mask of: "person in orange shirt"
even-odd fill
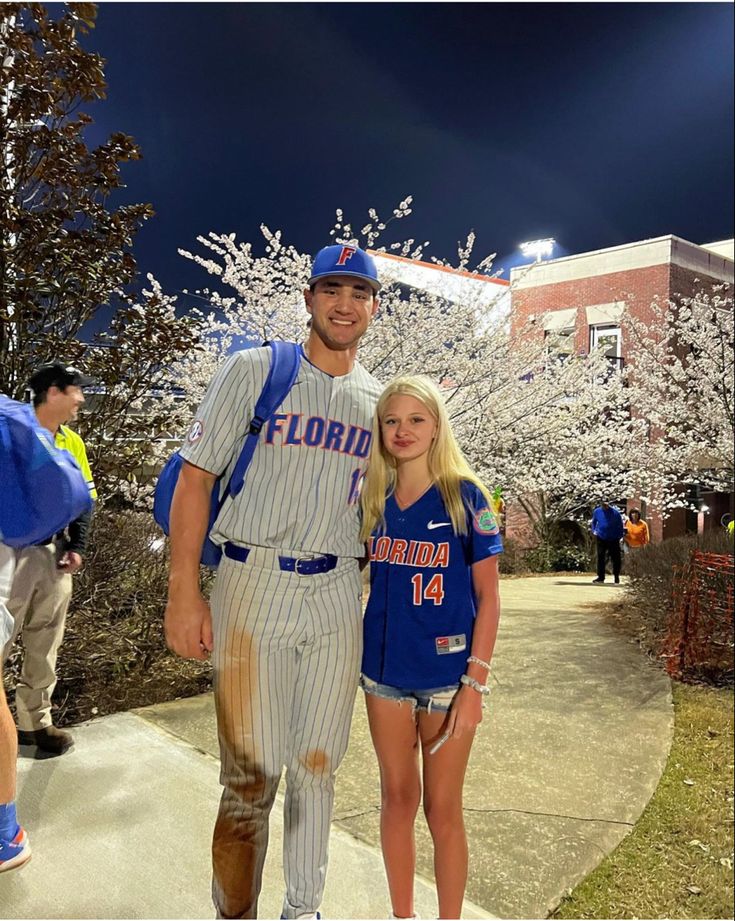
[[[647,523],[641,519],[640,511],[637,509],[631,509],[628,516],[628,520],[625,524],[625,529],[624,540],[627,550],[642,548],[650,542],[650,536]]]

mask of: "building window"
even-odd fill
[[[557,363],[564,363],[570,356],[574,354],[574,345],[575,331],[573,327],[553,330],[546,330],[544,336],[547,368],[550,364]]]
[[[620,371],[623,365],[621,328],[617,325],[600,324],[590,326],[590,351],[602,349],[613,371]]]

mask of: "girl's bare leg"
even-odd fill
[[[418,761],[418,737],[416,719],[411,705],[366,694],[367,711],[372,739],[379,763],[381,782],[381,817],[380,821],[381,843],[394,917],[411,919],[414,915],[414,890],[415,856],[414,824],[421,796],[421,785]]]
[[[424,810],[434,844],[434,869],[439,901],[439,919],[460,919],[468,872],[468,850],[463,818],[462,796],[465,775],[474,733],[464,733],[459,739],[451,738],[434,754],[429,754],[429,749],[442,733],[447,715],[439,712],[427,713],[422,712],[419,717],[419,730],[423,752]]]
[[[6,701],[2,679],[2,664],[0,660],[0,805],[14,802],[16,791],[17,734],[17,731],[13,718]],[[0,654],[3,650],[0,646]]]

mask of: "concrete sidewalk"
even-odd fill
[[[195,919],[215,917],[210,897],[211,871],[210,843],[220,795],[217,760],[138,713],[122,713],[75,727],[75,748],[61,758],[19,759],[19,813],[30,835],[33,857],[23,868],[0,875],[0,918],[117,918]],[[322,910],[324,918],[384,918],[390,909],[380,853],[339,828],[332,829],[329,873]],[[282,799],[279,795],[271,817],[270,843],[259,910],[262,918],[279,918],[283,899],[282,860]],[[190,715],[207,718],[206,734],[212,735],[210,695],[177,704],[177,719],[187,735]],[[430,881],[418,880],[417,911],[423,917],[437,917],[435,891]],[[490,915],[467,903],[465,918],[486,918]],[[171,711],[160,710],[165,722],[171,722]]]
[[[612,628],[596,610],[599,602],[620,597],[621,586],[591,584],[591,574],[501,580],[501,623],[493,663],[493,688],[486,715],[473,747],[465,787],[465,820],[469,837],[470,867],[467,897],[499,918],[542,918],[629,833],[654,792],[666,762],[673,733],[673,711],[669,678],[642,655],[637,645]],[[348,753],[338,777],[336,823],[368,843],[378,844],[378,776],[362,705],[359,701]],[[418,867],[431,877],[430,838],[424,822],[417,825]]]
[[[673,721],[669,680],[642,657],[636,646],[610,628],[589,605],[617,595],[621,588],[591,585],[590,575],[502,580],[503,613],[494,664],[493,694],[468,769],[465,800],[471,867],[464,917],[541,918],[630,831],[656,787],[669,750]],[[0,875],[0,918],[212,918],[209,896],[209,845],[218,799],[216,740],[211,695],[99,719],[75,728],[75,749],[61,758],[34,761],[24,749],[19,762],[19,813],[30,834],[35,857],[23,870]],[[390,905],[378,845],[379,779],[361,700],[358,695],[350,749],[338,776],[330,866],[322,913],[325,918],[385,918]],[[278,803],[272,815],[272,833],[260,917],[279,917],[283,888],[280,860],[281,814]],[[421,819],[416,830],[419,870],[426,878],[417,882],[417,914],[436,918],[429,832]]]

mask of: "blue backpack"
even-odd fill
[[[262,391],[256,404],[242,450],[226,488],[222,490],[223,475],[218,478],[212,490],[207,534],[202,549],[201,564],[215,569],[221,560],[221,549],[209,539],[210,532],[227,498],[237,496],[243,488],[246,471],[253,457],[262,426],[278,409],[295,382],[300,365],[301,352],[298,344],[290,342],[270,342],[271,353],[271,365]],[[161,472],[154,493],[154,518],[166,535],[170,535],[170,510],[177,481],[184,461],[178,451],[168,461]]]
[[[32,406],[0,395],[0,481],[2,485],[0,497],[0,541],[16,549],[44,542],[82,514],[91,510],[93,503],[88,486],[76,461],[68,451],[55,448],[53,435],[40,425]]]

